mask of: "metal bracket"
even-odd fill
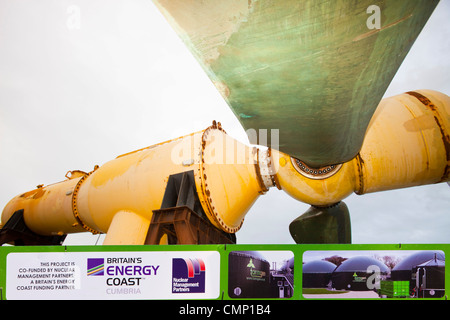
[[[30,230],[27,226],[24,219],[24,208],[15,212],[0,230],[0,246],[6,243],[13,243],[17,246],[30,245],[61,245],[65,239],[66,235],[45,236],[39,235]]]

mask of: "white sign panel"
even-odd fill
[[[103,299],[214,299],[219,297],[220,291],[220,253],[215,251],[165,252],[56,252],[34,253],[11,253],[7,255],[7,299]]]

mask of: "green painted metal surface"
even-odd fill
[[[233,111],[245,129],[279,129],[279,150],[300,159],[311,166],[316,167],[345,162],[353,158],[360,150],[368,124],[374,111],[403,60],[437,4],[438,0],[301,0],[272,1],[266,0],[153,0],[199,61]],[[379,10],[379,14],[371,9],[375,5]]]
[[[295,242],[299,244],[329,243],[340,244],[351,244],[351,224],[349,212],[347,205],[343,202],[342,202],[330,207],[317,207],[311,206],[305,213],[294,220],[290,223],[289,230]]]

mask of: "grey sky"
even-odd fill
[[[76,169],[88,171],[124,153],[206,128],[214,120],[220,121],[228,134],[241,141],[247,141],[244,130],[202,69],[156,8],[151,1],[88,0],[58,1],[0,0],[0,169],[0,209],[15,195],[35,188],[39,184],[48,184],[63,180],[67,171]],[[450,243],[450,189],[447,183],[359,196],[352,195],[345,201],[350,209],[354,243]],[[400,69],[385,96],[389,96],[415,89],[432,89],[450,94],[450,63],[448,57],[450,50],[450,0],[442,0]],[[273,189],[259,199],[248,214],[243,227],[237,234],[239,243],[293,243],[288,231],[289,223],[308,209],[309,205],[297,202],[281,191]],[[79,237],[80,241],[95,241],[97,237]]]

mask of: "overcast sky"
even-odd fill
[[[35,188],[39,184],[48,184],[63,180],[67,170],[91,171],[96,164],[101,165],[121,154],[206,128],[214,120],[220,121],[228,134],[241,141],[246,141],[246,134],[230,109],[199,65],[151,1],[109,0],[53,0],[0,0],[0,169],[0,209],[16,195]],[[446,183],[358,196],[354,194],[345,200],[350,210],[354,243],[450,243],[450,188]],[[386,94],[390,96],[415,89],[434,89],[450,95],[450,40],[450,0],[442,0],[405,60]],[[279,190],[273,189],[258,200],[247,216],[243,228],[237,233],[238,243],[294,243],[288,231],[289,223],[308,209],[309,205],[300,203]],[[96,237],[71,237],[82,243],[96,241]]]

